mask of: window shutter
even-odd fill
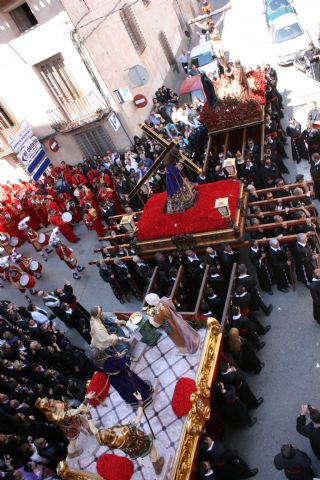
[[[168,40],[166,35],[164,31],[160,31],[158,37],[164,53],[170,66],[173,66],[177,68],[176,60]]]
[[[14,121],[13,119],[7,110],[1,102],[0,103],[0,130],[3,130],[11,127],[14,126]]]
[[[65,64],[62,56],[59,54],[40,63],[35,66],[48,89],[53,97],[64,110],[70,101],[76,100],[81,97],[81,92],[68,70]],[[69,116],[68,111],[64,112]]]
[[[95,155],[105,155],[108,150],[115,150],[115,147],[110,136],[107,132],[102,126],[98,126],[75,135],[75,138],[85,156],[89,158],[93,157]]]
[[[140,56],[146,48],[146,42],[138,23],[134,12],[129,5],[125,4],[120,12],[120,16],[129,36],[134,47]]]

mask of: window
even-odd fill
[[[21,33],[24,32],[29,29],[38,24],[38,22],[27,3],[23,3],[22,5],[15,9],[9,12],[11,17]]]
[[[59,54],[40,63],[35,66],[39,73],[43,81],[56,101],[62,106],[73,100],[78,99],[81,95],[79,89],[65,65],[62,55]]]
[[[129,36],[134,47],[139,54],[142,54],[146,47],[146,43],[143,35],[140,28],[135,15],[130,5],[125,4],[120,12],[120,16]]]
[[[83,153],[86,157],[91,158],[95,155],[105,155],[108,150],[115,150],[115,147],[110,137],[102,126],[99,126],[81,133],[76,134],[75,138],[81,149]]]
[[[176,60],[172,50],[169,42],[165,33],[166,32],[160,31],[159,34],[159,41],[162,47],[164,53],[168,61],[169,65],[174,66],[176,66]]]
[[[12,116],[5,107],[1,101],[0,102],[0,130],[3,130],[11,127],[14,126],[14,120]]]
[[[303,32],[301,28],[298,23],[295,23],[275,31],[275,43],[279,43],[290,40],[299,36],[303,34]]]

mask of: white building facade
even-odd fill
[[[194,0],[134,0],[127,2],[120,0],[92,0],[87,2],[78,0],[0,0],[0,167],[9,180],[23,176],[17,165],[16,157],[9,145],[10,139],[18,131],[22,121],[27,121],[43,145],[52,163],[57,164],[63,160],[71,164],[76,164],[84,158],[104,154],[109,150],[123,150],[129,146],[134,135],[140,133],[138,124],[146,118],[152,105],[152,98],[156,89],[163,84],[174,86],[180,70],[175,60],[179,52],[187,43],[187,20],[196,13],[193,7]],[[131,98],[140,93],[148,99],[148,105],[144,108],[137,108]],[[59,149],[55,153],[49,146],[54,139]],[[129,100],[119,103],[125,92],[129,93]]]

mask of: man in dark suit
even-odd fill
[[[65,459],[67,455],[67,448],[65,444],[61,443],[48,443],[45,438],[38,438],[34,440],[34,444],[37,450],[38,455],[48,460],[48,464],[50,467],[55,469],[59,461]]]
[[[311,460],[307,454],[299,450],[290,444],[282,445],[281,452],[274,457],[274,465],[277,470],[284,470],[285,475],[287,479],[292,480],[313,480],[315,474],[311,468]]]
[[[237,328],[242,336],[251,342],[256,348],[260,350],[265,346],[265,342],[261,342],[257,331],[257,327],[255,323],[251,321],[248,317],[241,315],[240,308],[236,306],[232,306],[231,311],[231,316],[229,319],[229,324],[230,328]]]
[[[206,250],[206,252],[203,258],[204,261],[206,265],[209,264],[210,266],[214,265],[217,267],[218,267],[220,263],[219,259],[218,252],[211,247],[207,247]]]
[[[219,480],[219,478],[213,470],[211,465],[210,462],[206,461],[205,462],[201,462],[198,467],[198,478],[202,480]]]
[[[218,319],[221,319],[224,307],[225,301],[224,297],[215,294],[215,293],[212,288],[207,288],[206,291],[205,296],[205,300],[208,305],[211,312],[212,312],[213,316],[217,316]]]
[[[311,447],[316,457],[320,460],[320,411],[314,408],[309,405],[302,405],[300,414],[297,420],[296,428],[297,432],[306,437],[309,438]],[[307,419],[307,415],[309,415],[311,422],[306,425]]]
[[[320,323],[320,269],[315,269],[314,271],[312,280],[309,287],[310,291],[313,301],[313,315],[315,320],[319,323]]]
[[[135,270],[139,280],[141,283],[144,290],[148,285],[152,275],[152,271],[147,263],[144,262],[139,256],[135,255],[134,255],[132,259],[135,265]]]
[[[290,273],[289,268],[291,268],[291,261],[289,260],[285,251],[280,245],[277,239],[272,238],[269,242],[270,248],[269,247],[268,258],[269,264],[272,269],[275,280],[277,285],[277,289],[283,292],[289,292],[290,283],[289,279],[290,277]]]
[[[317,255],[313,254],[308,244],[308,236],[304,233],[298,233],[296,241],[294,245],[294,256],[296,268],[297,279],[302,282],[305,286],[309,286],[311,281],[312,281],[314,268],[313,261],[317,259]]]
[[[227,282],[229,282],[233,266],[233,263],[238,263],[239,259],[239,254],[237,250],[232,248],[230,244],[224,244],[223,246],[222,244],[222,249],[220,254],[221,268],[224,276]]]
[[[259,145],[255,145],[253,139],[251,138],[250,137],[247,141],[247,147],[245,150],[245,155],[250,158],[252,159],[252,163],[254,164],[258,164],[260,161],[261,153],[261,149]]]
[[[204,459],[210,462],[210,463],[217,471],[221,476],[222,479],[226,479],[239,480],[257,475],[258,469],[251,469],[245,461],[236,453],[227,449],[220,440],[213,439],[209,436],[204,436],[200,445],[200,451]]]
[[[247,292],[249,292],[251,296],[251,300],[250,310],[256,310],[260,308],[266,315],[270,315],[273,309],[273,305],[266,306],[256,286],[257,285],[257,281],[252,275],[248,274],[247,268],[245,264],[240,264],[238,267],[238,278],[236,282],[236,286],[244,286]]]
[[[208,280],[210,286],[216,294],[220,295],[224,295],[225,294],[227,290],[227,286],[225,278],[219,273],[217,268],[215,265],[211,265],[209,273]]]
[[[231,386],[235,387],[237,397],[246,405],[248,409],[257,408],[262,404],[264,400],[262,397],[256,398],[247,382],[245,378],[236,367],[228,363],[222,362],[219,368],[219,377],[221,382],[226,386],[232,385]]]

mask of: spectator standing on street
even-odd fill
[[[190,51],[182,50],[181,54],[177,57],[177,61],[181,63],[182,67],[187,75],[188,71],[188,63],[190,55]]]
[[[205,460],[210,462],[210,463],[217,471],[222,479],[242,480],[241,479],[253,477],[258,474],[258,468],[251,469],[248,465],[237,453],[226,448],[220,440],[213,439],[209,436],[204,436],[200,445],[200,451]]]
[[[320,269],[315,269],[314,271],[312,280],[309,287],[313,302],[313,312],[314,320],[316,320],[320,325]]]
[[[317,106],[317,102],[316,101],[312,101],[311,104],[311,108],[308,113],[307,117],[307,121],[312,123],[320,120],[320,110]]]
[[[310,173],[313,181],[314,181],[314,188],[315,196],[319,201],[320,199],[320,157],[319,153],[313,153],[311,159]]]
[[[299,450],[290,444],[286,444],[281,446],[281,452],[274,457],[274,465],[277,470],[284,470],[285,475],[287,479],[292,480],[313,480],[315,474],[311,468],[311,460],[307,454]]]
[[[296,428],[297,432],[306,437],[309,438],[311,447],[316,457],[320,460],[320,411],[309,405],[302,405],[300,414],[297,420]],[[308,414],[310,417],[311,423],[306,424]]]
[[[308,46],[308,48],[305,54],[310,63],[311,71],[313,80],[319,83],[320,79],[320,49],[316,47],[315,46],[311,41]]]

